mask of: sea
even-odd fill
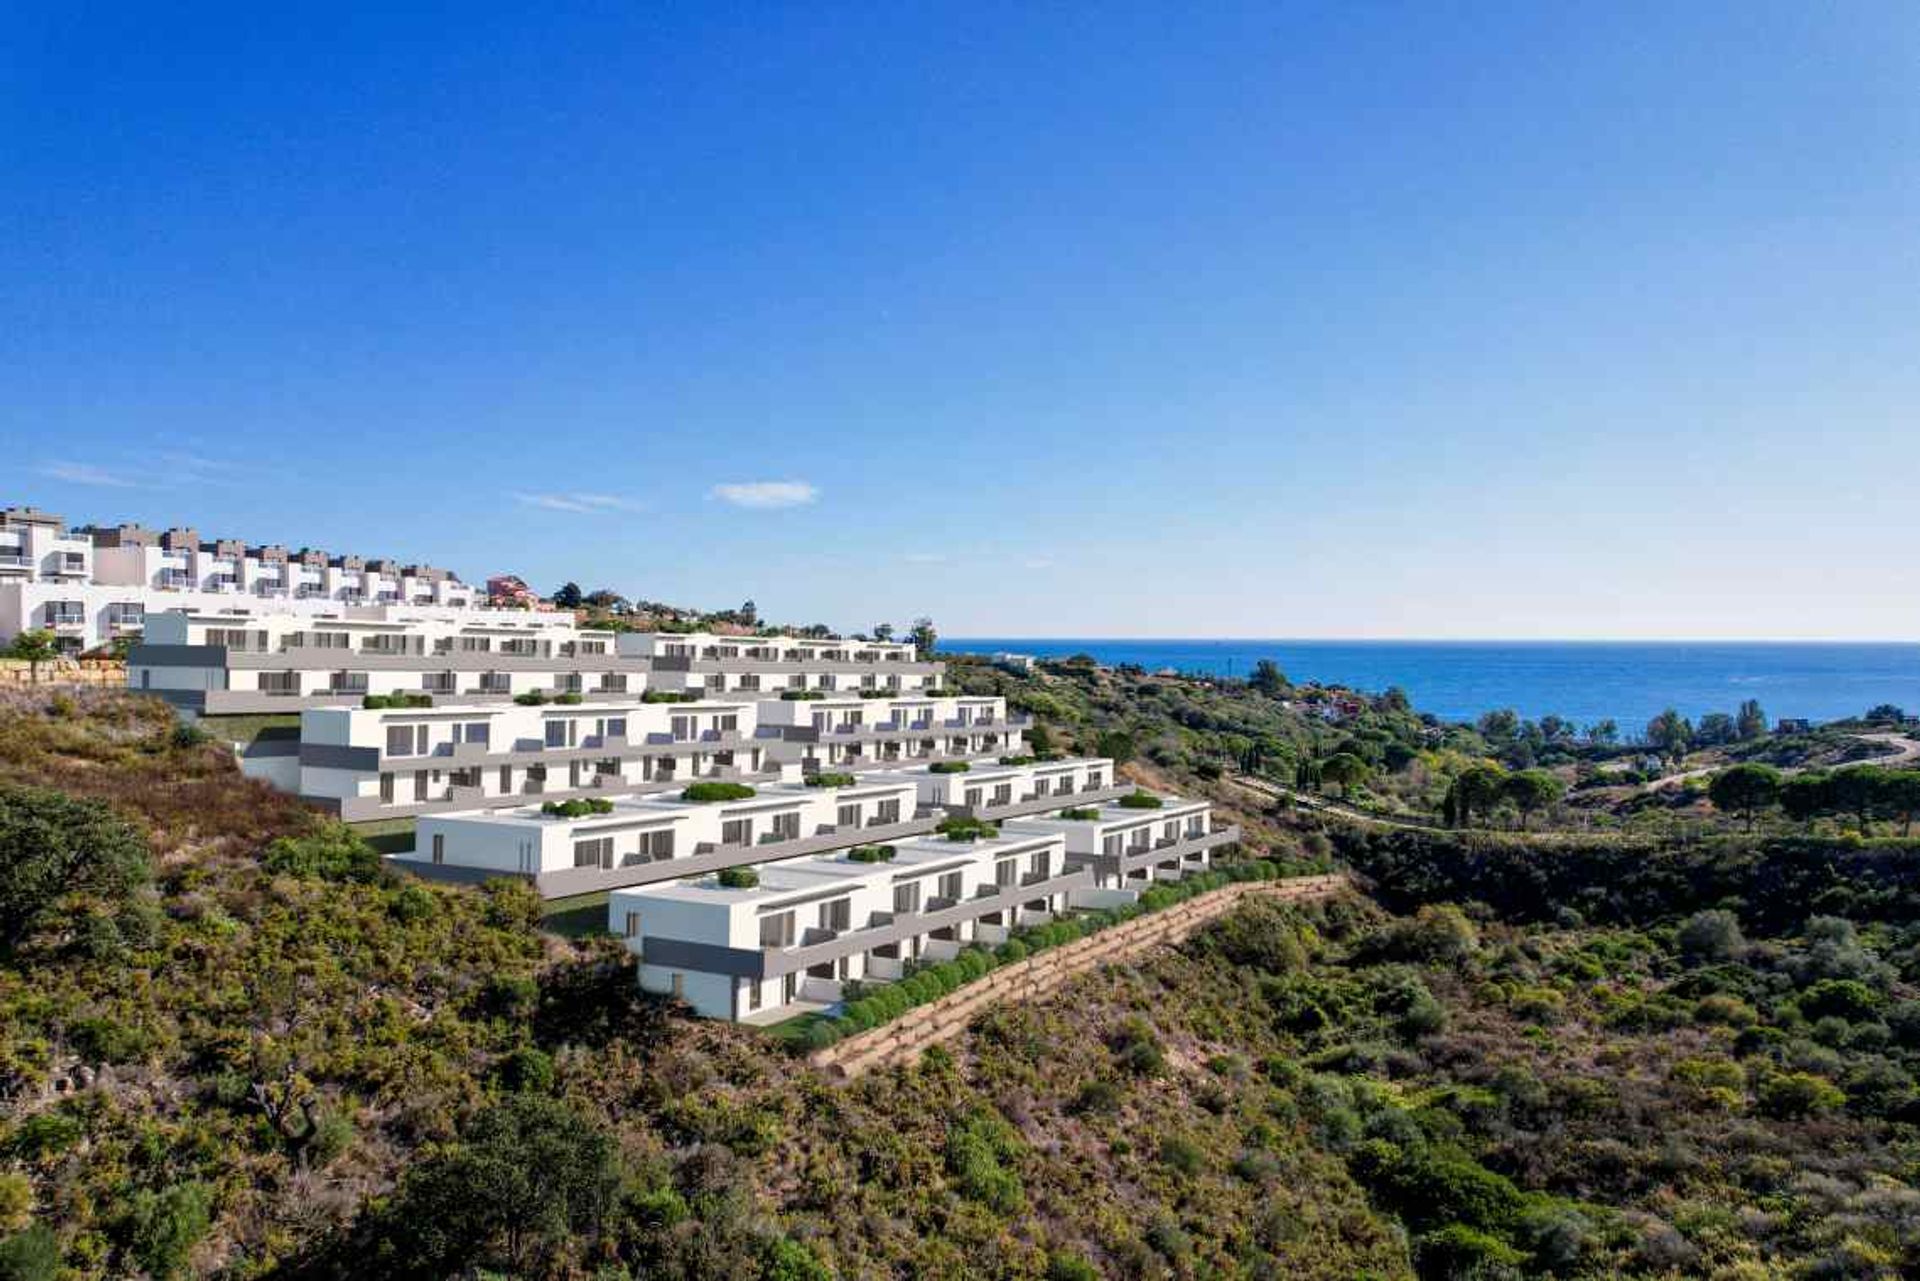
[[[1399,685],[1418,709],[1451,721],[1470,721],[1491,710],[1510,708],[1531,719],[1553,713],[1583,726],[1609,718],[1629,733],[1671,706],[1693,719],[1710,712],[1734,712],[1743,700],[1758,699],[1769,718],[1840,719],[1888,703],[1920,713],[1920,643],[1828,642],[1398,641],[941,637],[942,650],[989,654],[1001,651],[1047,657],[1087,654],[1103,663],[1245,678],[1259,659],[1272,659],[1293,682],[1336,684],[1374,693]]]

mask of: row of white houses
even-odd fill
[[[1105,758],[1040,759],[1026,741],[1032,722],[996,696],[956,694],[943,667],[901,643],[602,631],[578,626],[568,615],[448,616],[395,606],[316,616],[183,609],[153,616],[128,660],[128,683],[219,730],[225,714],[297,713],[237,746],[243,770],[350,822],[414,819],[414,848],[391,861],[414,874],[451,880],[526,879],[547,899],[606,892],[608,926],[637,956],[641,983],[712,1017],[769,1021],[839,1001],[845,983],[896,980],[910,967],[1070,911],[1128,902],[1150,883],[1202,870],[1239,832],[1216,826],[1207,803],[1139,793]]]
[[[0,508],[0,645],[24,631],[49,631],[60,649],[79,652],[142,636],[148,618],[179,609],[245,615],[341,615],[403,607],[419,616],[450,618],[489,616],[482,595],[449,571],[434,566],[223,539],[207,540],[188,527],[157,531],[130,524],[69,528],[61,517],[29,506]]]

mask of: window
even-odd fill
[[[857,803],[838,805],[836,816],[836,826],[842,828],[856,828],[860,827],[861,806]]]
[[[762,917],[760,923],[760,945],[764,948],[783,948],[792,946],[795,938],[795,913],[791,910]]]
[[[1111,858],[1117,858],[1122,852],[1122,837],[1118,834],[1108,834],[1103,839],[1102,851],[1104,856]]]
[[[381,772],[379,779],[379,789],[380,799],[383,804],[392,804],[395,798],[395,775],[391,772]]]
[[[298,672],[264,672],[259,673],[258,682],[261,693],[277,695],[299,695],[301,691],[300,678]]]
[[[995,886],[1006,887],[1016,884],[1018,877],[1018,869],[1017,860],[1009,858],[997,861],[995,867]]]
[[[603,737],[624,738],[627,733],[627,720],[623,717],[616,717],[605,720],[603,728]]]
[[[984,794],[984,789],[977,787],[968,787],[964,793],[963,804],[968,807],[977,807],[981,805]]]
[[[722,843],[731,846],[741,846],[750,845],[752,840],[752,824],[750,818],[725,821],[722,826]]]
[[[921,885],[918,880],[902,884],[895,884],[893,894],[893,909],[896,914],[911,914],[919,911],[921,900]]]
[[[738,715],[729,713],[717,716],[714,723],[717,730],[723,733],[734,733],[738,731]]]
[[[592,839],[576,841],[574,845],[574,864],[576,868],[590,867],[609,868],[613,867],[613,837],[601,837]]]
[[[851,922],[851,900],[847,897],[840,897],[820,904],[818,919],[820,928],[838,931],[848,930]]]
[[[624,937],[631,938],[641,936],[641,912],[631,910],[624,913]]]
[[[422,725],[389,725],[386,729],[386,754],[390,757],[405,757],[425,754],[427,749],[427,726]]]
[[[563,748],[569,745],[573,722],[569,720],[551,719],[545,722],[545,745],[549,748]]]
[[[688,741],[694,737],[694,718],[686,715],[676,715],[671,718],[671,733],[674,741]]]
[[[1104,788],[1104,775],[1098,771],[1091,771],[1088,775],[1087,786],[1088,790],[1098,790]]]
[[[800,816],[798,811],[773,815],[771,826],[771,831],[768,839],[776,841],[785,841],[797,839],[800,833]]]
[[[940,898],[957,901],[962,897],[963,889],[963,875],[958,872],[943,874],[939,879],[937,885],[937,894]]]
[[[640,840],[640,849],[648,861],[664,861],[672,858],[674,851],[674,833],[670,828],[642,833]]]
[[[880,801],[877,806],[873,825],[882,826],[900,823],[901,803],[898,798]]]
[[[748,995],[748,1006],[751,1011],[759,1011],[763,1005],[763,984],[759,979],[745,979]]]
[[[455,726],[455,741],[484,746],[490,743],[490,726],[486,721],[465,723]]]
[[[512,793],[512,769],[508,766],[500,766],[498,774],[498,790],[500,795],[508,795]]]
[[[1002,806],[1012,803],[1012,784],[998,784],[994,789],[992,802],[993,806]]]
[[[599,687],[601,692],[614,693],[625,693],[628,688],[628,677],[624,674],[603,674]]]
[[[1043,849],[1030,855],[1028,869],[1029,875],[1038,878],[1045,878],[1049,871],[1049,852]]]
[[[432,848],[431,859],[433,864],[439,865],[444,863],[445,847],[445,838],[443,833],[435,833],[432,838]]]
[[[480,692],[494,694],[508,694],[511,689],[511,679],[508,673],[489,672],[482,674],[480,681]]]

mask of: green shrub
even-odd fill
[[[780,697],[783,701],[816,701],[826,698],[826,692],[818,690],[806,690],[790,689],[781,692]]]
[[[962,1194],[1006,1216],[1017,1212],[1024,1203],[1024,1190],[1017,1174],[1004,1164],[1020,1155],[1022,1148],[1015,1132],[997,1115],[981,1107],[950,1127],[946,1147],[947,1165]]]
[[[1100,1281],[1100,1274],[1093,1264],[1077,1253],[1056,1250],[1049,1254],[1044,1281]]]
[[[1065,809],[1059,812],[1057,817],[1064,820],[1081,821],[1095,821],[1101,817],[1101,810],[1096,807],[1078,807]]]
[[[345,824],[328,821],[320,824],[317,830],[303,836],[278,838],[268,845],[262,856],[262,866],[268,873],[337,882],[373,883],[386,876],[387,871],[379,853]]]
[[[1039,757],[1029,754],[1003,756],[999,758],[999,764],[1006,766],[1022,766],[1036,763]]]
[[[640,701],[644,704],[687,703],[699,701],[700,695],[696,692],[656,690],[647,690],[641,696]]]
[[[825,772],[810,776],[805,781],[807,786],[821,788],[839,788],[853,786],[858,783],[857,777],[851,773],[837,772]]]
[[[971,764],[965,761],[941,761],[929,765],[928,769],[931,774],[956,774],[970,772]]]
[[[539,706],[548,703],[546,694],[536,691],[514,695],[512,701],[516,704],[524,706]]]
[[[1151,1025],[1142,1017],[1134,1015],[1125,1019],[1114,1039],[1113,1046],[1117,1065],[1135,1076],[1152,1077],[1162,1075],[1166,1066],[1165,1053],[1158,1036]]]
[[[144,1055],[149,1045],[149,1039],[140,1029],[107,1017],[92,1017],[78,1020],[69,1025],[67,1030],[75,1048],[86,1061],[99,1063],[122,1064],[135,1061]]]
[[[1205,1154],[1199,1145],[1182,1135],[1170,1135],[1162,1140],[1159,1151],[1159,1157],[1162,1164],[1178,1173],[1189,1176],[1197,1174],[1205,1167]]]
[[[42,922],[65,895],[80,890],[113,900],[127,901],[151,876],[150,854],[145,839],[103,802],[78,798],[50,789],[0,784],[0,952],[13,947]]]
[[[1131,809],[1154,810],[1163,808],[1164,803],[1163,799],[1150,793],[1138,790],[1119,799],[1116,803],[1122,807]]]
[[[1421,1277],[1464,1278],[1499,1275],[1526,1262],[1526,1254],[1493,1235],[1456,1222],[1421,1237],[1415,1244],[1415,1254]]]
[[[79,1119],[63,1111],[47,1111],[30,1116],[18,1124],[11,1137],[10,1146],[16,1158],[29,1162],[64,1152],[79,1142],[85,1131]]]
[[[760,877],[758,871],[752,867],[731,867],[722,869],[718,873],[718,882],[722,887],[732,889],[746,889],[759,887]]]
[[[523,1046],[516,1049],[502,1060],[499,1066],[499,1075],[502,1083],[508,1090],[542,1092],[551,1091],[556,1078],[555,1065],[552,1056],[535,1047]]]
[[[875,863],[891,861],[896,857],[897,851],[893,845],[867,845],[853,847],[848,853],[848,858],[853,861],[864,863]]]
[[[142,1191],[135,1194],[128,1208],[126,1224],[128,1250],[134,1259],[157,1281],[163,1281],[184,1273],[194,1247],[204,1238],[211,1224],[212,1193],[205,1185],[191,1182],[175,1185],[159,1192]]]
[[[768,1281],[834,1281],[834,1274],[806,1246],[789,1238],[781,1237],[770,1240],[765,1250],[763,1277]]]
[[[977,818],[956,816],[942,820],[935,830],[952,842],[971,841],[984,838],[991,839],[999,836],[999,829],[994,823]]]
[[[681,799],[689,802],[706,803],[746,799],[756,795],[756,789],[749,785],[727,781],[704,781],[691,784],[682,791]]]
[[[423,693],[397,692],[383,695],[371,694],[365,695],[362,700],[362,707],[366,709],[387,709],[424,708],[433,706],[433,699],[431,695]]]
[[[1790,1072],[1771,1076],[1761,1084],[1757,1094],[1758,1107],[1764,1114],[1777,1119],[1798,1119],[1838,1110],[1846,1105],[1847,1097],[1844,1092],[1823,1077],[1807,1072]]]
[[[35,1224],[0,1240],[0,1281],[54,1281],[59,1273],[60,1255],[56,1236],[50,1227],[44,1224]]]
[[[541,813],[548,816],[571,819],[612,813],[615,807],[612,801],[604,798],[577,798],[564,801],[546,801],[541,804]]]

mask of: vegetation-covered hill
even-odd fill
[[[1374,884],[1379,901],[1243,909],[1181,948],[1085,977],[1039,1003],[1003,1006],[922,1066],[833,1085],[764,1034],[687,1020],[640,994],[618,945],[546,935],[527,891],[432,886],[388,878],[351,835],[238,776],[229,757],[151,702],[119,694],[41,695],[0,704],[0,921],[10,922],[0,960],[0,1278],[156,1276],[889,1277],[1895,1277],[1920,1269],[1920,990],[1916,851],[1898,842],[1726,837],[1706,842],[1353,828],[1285,809],[1251,808],[1261,845],[1335,849]],[[969,668],[964,679],[1051,697],[1055,739],[1136,748],[1135,772],[1187,789],[1228,793],[1210,769],[1227,741],[1261,735],[1308,757],[1369,734],[1417,753],[1452,750],[1405,708],[1371,705],[1333,725],[1299,701],[1233,688],[1142,694],[1129,676],[1034,682]]]

